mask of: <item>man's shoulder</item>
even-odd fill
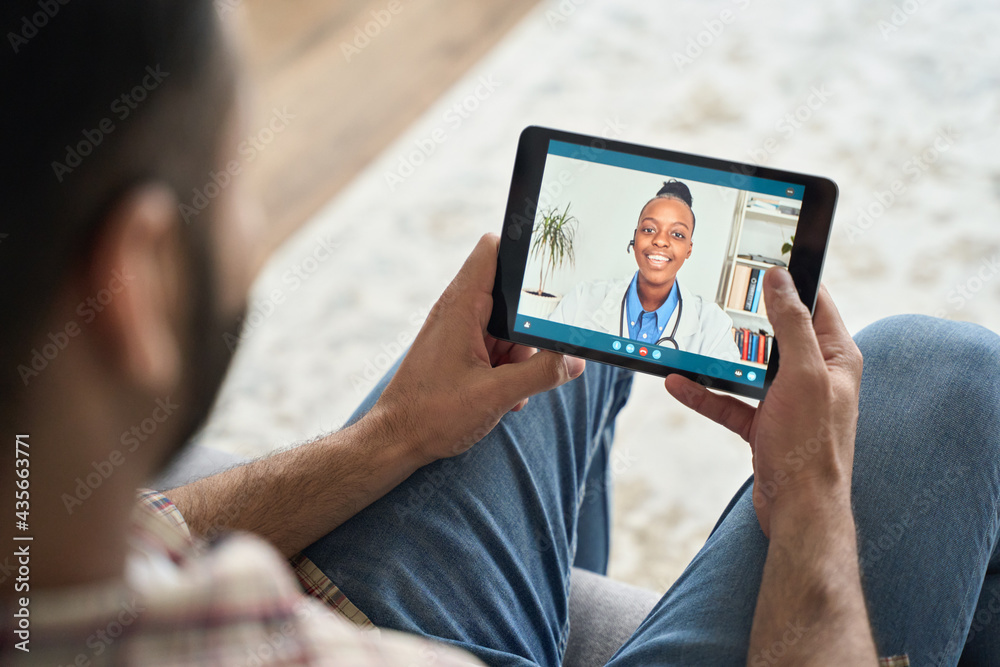
[[[303,593],[287,562],[269,543],[248,533],[228,533],[199,546],[191,539],[181,516],[163,494],[142,493],[136,515],[137,531],[124,579],[81,589],[48,592],[32,599],[32,661],[41,664],[71,664],[81,656],[93,658],[98,652],[108,659],[132,664],[221,665],[273,664],[292,665],[321,665],[348,664],[370,667],[409,663],[430,653],[436,657],[425,664],[444,666],[478,664],[471,657],[416,637],[362,631],[317,600]],[[0,647],[0,662],[6,663],[6,647]]]

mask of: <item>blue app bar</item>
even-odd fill
[[[803,200],[804,186],[746,175],[740,171],[729,172],[593,147],[554,140],[549,140],[548,154],[678,178],[685,179],[762,194]]]
[[[641,344],[630,339],[550,321],[542,318],[528,317],[518,314],[515,323],[515,329],[523,333],[555,341],[635,359],[640,359],[647,362],[760,388],[764,387],[765,369],[749,365],[720,360],[715,358],[665,347]]]

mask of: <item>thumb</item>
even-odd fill
[[[510,406],[516,404],[525,398],[557,387],[581,375],[585,367],[585,360],[548,351],[540,351],[523,361],[506,364],[493,369],[492,377],[494,386],[492,392],[501,406]]]
[[[763,288],[768,318],[773,326],[775,338],[779,346],[782,362],[788,361],[794,364],[822,362],[822,356],[816,336],[811,315],[799,296],[790,273],[786,269],[774,267],[765,272]]]

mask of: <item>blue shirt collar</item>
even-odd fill
[[[675,279],[672,289],[665,302],[654,312],[657,331],[662,332],[678,304],[678,281]],[[627,311],[626,316],[628,320],[627,324],[630,329],[634,328],[631,322],[636,322],[635,327],[638,327],[638,317],[644,312],[637,293],[637,284],[638,270],[634,275],[627,291]]]

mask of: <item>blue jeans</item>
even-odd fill
[[[606,568],[609,532],[605,482],[615,418],[628,397],[631,373],[593,362],[579,379],[532,399],[524,412],[506,415],[495,430],[465,454],[423,467],[397,488],[307,549],[307,554],[376,625],[428,636],[462,647],[492,665],[560,665],[568,631],[568,591],[571,565],[575,562],[599,571]],[[865,357],[855,460],[853,496],[865,593],[880,655],[907,653],[916,665],[996,664],[1000,653],[1000,343],[998,336],[975,325],[907,315],[880,321],[855,337]],[[750,500],[751,478],[740,488],[699,553],[609,665],[746,665],[750,630],[768,544],[761,532]],[[388,375],[359,408],[355,419],[369,409],[388,380]],[[751,656],[751,664],[770,664],[771,655]]]

